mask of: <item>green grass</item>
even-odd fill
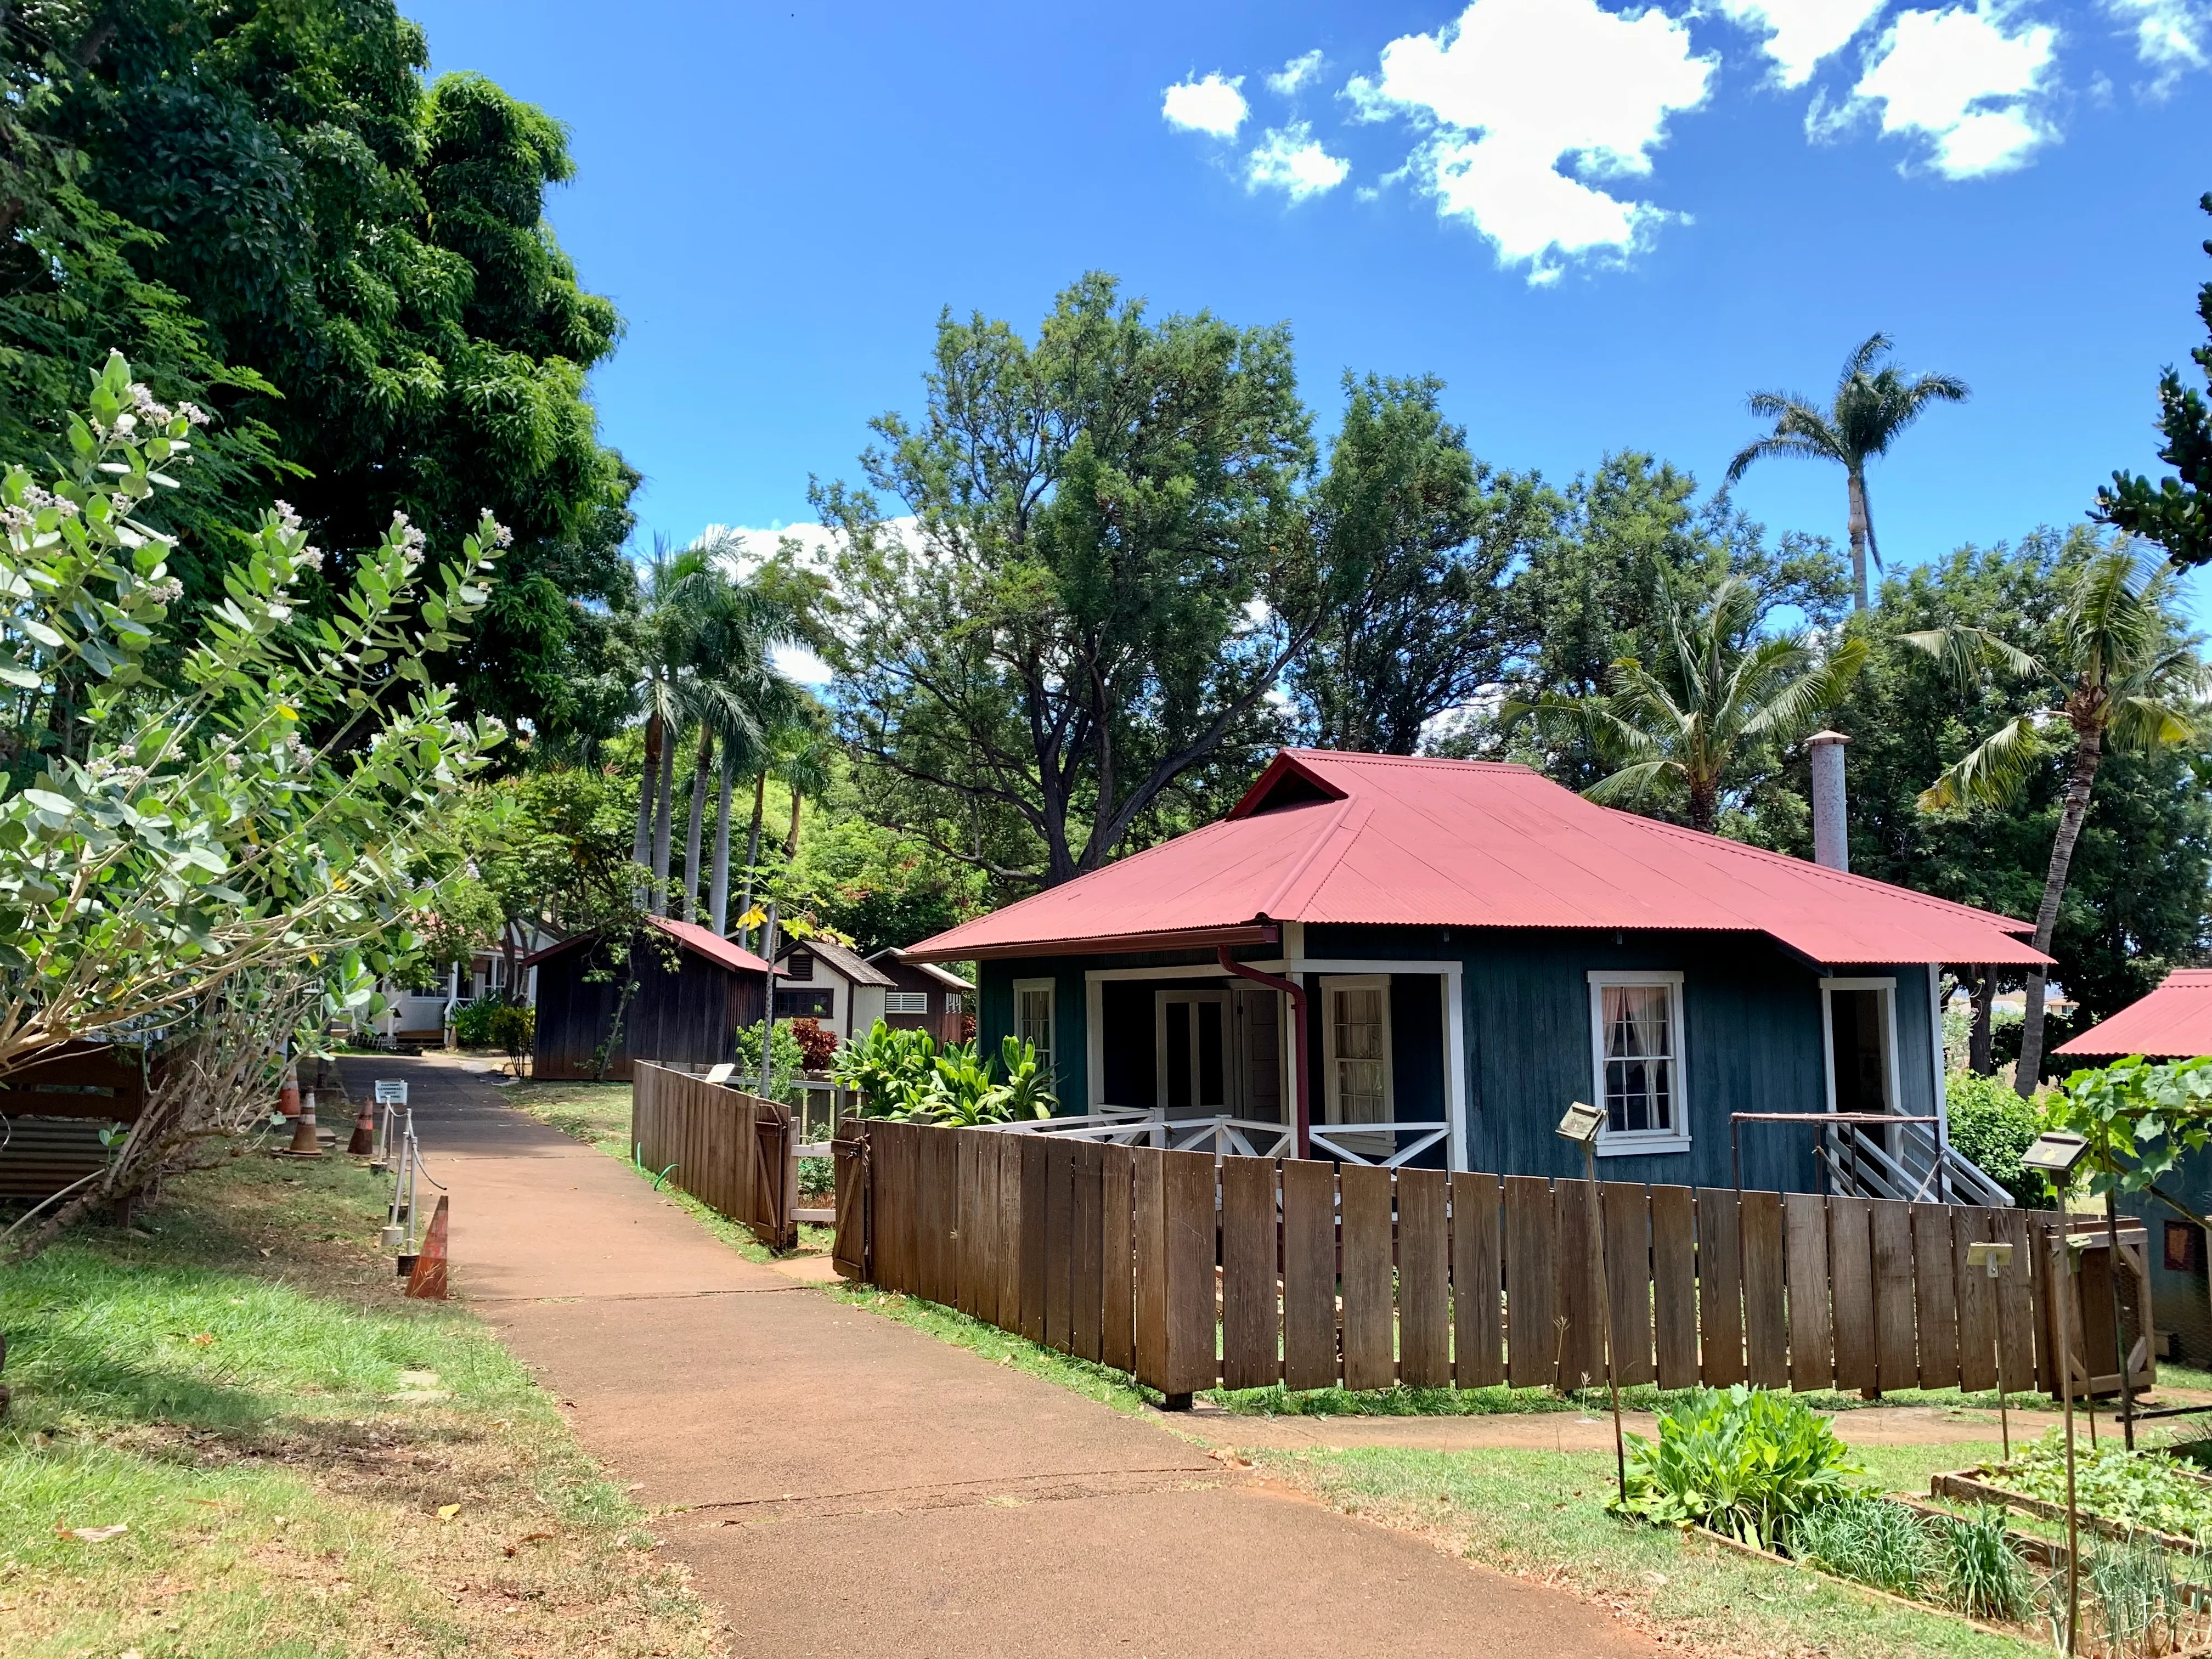
[[[145,1659],[482,1652],[495,1637],[538,1654],[704,1654],[711,1650],[708,1612],[649,1551],[645,1520],[584,1455],[553,1403],[479,1322],[457,1307],[404,1300],[388,1261],[372,1248],[383,1184],[343,1158],[301,1166],[251,1156],[177,1181],[137,1230],[80,1229],[33,1261],[0,1271],[0,1328],[9,1334],[13,1408],[0,1432],[0,1648],[15,1659],[136,1651]],[[95,1542],[70,1534],[118,1525],[129,1530]]]
[[[1824,1654],[1833,1659],[2021,1659],[2034,1644],[1983,1634],[1941,1613],[1910,1611],[1812,1572],[1741,1556],[1692,1536],[1616,1517],[1603,1508],[1614,1489],[1610,1453],[1495,1449],[1449,1454],[1384,1448],[1340,1451],[1255,1452],[1262,1467],[1346,1513],[1428,1535],[1472,1561],[1555,1584],[1607,1603],[1644,1628],[1674,1642],[1723,1654]],[[1976,1451],[1956,1446],[1874,1449],[1856,1455],[1874,1480],[1923,1488],[1927,1471],[1971,1460]]]
[[[501,1092],[506,1102],[574,1138],[603,1148],[611,1146],[626,1159],[630,1154],[631,1085],[623,1082],[522,1081],[506,1086]]]

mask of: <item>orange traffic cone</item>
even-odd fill
[[[287,1155],[297,1158],[320,1158],[323,1153],[318,1135],[313,1096],[309,1094],[295,1122],[294,1137]]]
[[[368,1156],[374,1151],[375,1120],[373,1105],[365,1099],[356,1118],[348,1150],[350,1155]]]
[[[280,1091],[279,1109],[285,1118],[296,1120],[301,1110],[300,1089],[295,1070],[288,1069],[283,1077]]]

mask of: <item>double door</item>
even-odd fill
[[[1263,987],[1240,985],[1218,989],[1161,989],[1155,994],[1157,1103],[1170,1118],[1225,1115],[1281,1121],[1282,1023],[1279,994]]]

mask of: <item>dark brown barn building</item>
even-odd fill
[[[610,1079],[629,1079],[634,1058],[678,1069],[699,1070],[732,1059],[735,1032],[763,1018],[768,964],[757,956],[696,924],[655,917],[647,921],[665,938],[640,937],[629,951],[629,973],[635,981],[621,1038],[605,1071]],[[598,1074],[598,1049],[607,1041],[623,988],[601,936],[588,933],[570,939],[527,957],[524,965],[535,967],[537,1018],[532,1075],[542,1079],[589,1079]]]

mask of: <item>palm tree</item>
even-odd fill
[[[1868,605],[1867,556],[1871,552],[1879,568],[1881,559],[1870,514],[1865,473],[1867,462],[1887,453],[1896,439],[1935,401],[1962,403],[1971,395],[1966,382],[1955,376],[1932,373],[1907,377],[1893,365],[1874,366],[1892,347],[1890,337],[1880,332],[1870,335],[1846,358],[1830,405],[1825,411],[1801,395],[1771,391],[1753,392],[1747,401],[1750,413],[1774,422],[1773,431],[1740,449],[1728,467],[1727,483],[1733,486],[1755,460],[1769,456],[1794,456],[1832,461],[1844,466],[1847,474],[1848,528],[1855,583],[1855,607],[1863,611]]]
[[[1786,743],[1805,734],[1838,699],[1868,656],[1863,639],[1846,639],[1823,656],[1803,633],[1755,636],[1762,606],[1755,591],[1740,577],[1724,579],[1699,612],[1686,617],[1662,585],[1662,653],[1655,672],[1632,657],[1612,664],[1610,695],[1577,697],[1555,693],[1507,702],[1501,713],[1509,726],[1527,720],[1586,737],[1613,771],[1583,793],[1595,802],[1630,805],[1664,793],[1683,797],[1690,826],[1709,833],[1715,830],[1723,783],[1748,749],[1762,742]]]
[[[808,731],[805,737],[785,752],[776,768],[781,777],[792,792],[791,815],[783,851],[787,862],[796,856],[799,841],[802,799],[808,798],[818,799],[830,788],[832,746],[828,738],[818,731]]]
[[[2179,576],[2169,562],[2149,565],[2122,542],[2092,556],[2069,579],[2047,652],[2038,657],[1983,629],[1958,624],[1905,635],[1907,642],[1938,659],[1961,683],[1971,683],[1983,665],[2048,689],[2054,705],[2014,717],[1946,769],[1918,799],[1922,811],[2010,803],[2047,756],[2068,756],[2059,817],[2035,922],[2034,947],[2047,956],[2098,769],[2107,750],[2148,752],[2193,739],[2198,729],[2193,703],[2203,688],[2207,672],[2172,605]],[[2046,971],[2030,971],[2015,1086],[2024,1097],[2033,1096],[2043,1057]]]

